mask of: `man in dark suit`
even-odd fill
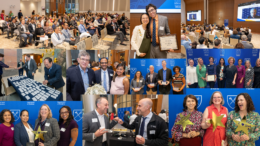
[[[111,129],[118,123],[116,122],[120,119],[118,117],[114,118],[110,124],[108,117],[104,115],[107,111],[109,107],[107,98],[103,97],[98,97],[96,100],[96,108],[95,110],[90,112],[83,115],[83,127],[82,125],[83,131],[83,140],[85,140],[85,146],[106,146],[110,145],[108,143],[107,131],[103,131],[106,129]]]
[[[138,104],[137,108],[138,112],[138,117],[136,117],[133,123],[129,125],[128,123],[124,122],[120,119],[119,118],[118,123],[122,125],[122,126],[132,130],[133,129],[135,129],[135,136],[136,136],[135,140],[136,146],[140,146],[144,145],[149,146],[168,146],[168,129],[165,120],[164,120],[160,117],[152,113],[150,110],[152,108],[153,104],[152,100],[148,98],[144,98],[139,101]]]
[[[154,72],[154,66],[152,65],[151,64],[149,68],[150,72],[146,74],[145,81],[145,82],[147,86],[147,87],[146,91],[147,95],[152,94],[156,95],[157,93],[158,78],[158,74]]]
[[[76,59],[71,62],[73,63],[72,66],[68,67],[71,68],[78,66],[78,61]]]
[[[60,65],[53,63],[51,58],[50,57],[46,57],[44,60],[44,64],[45,66],[44,71],[45,69],[45,73],[44,77],[45,79],[43,82],[44,85],[48,85],[49,87],[54,88],[59,91],[62,92],[63,92],[63,87],[65,84],[62,77],[62,69]]]
[[[95,72],[96,83],[101,84],[107,92],[109,95],[109,93],[111,86],[111,82],[113,78],[114,73],[113,70],[108,69],[108,59],[105,57],[104,57],[100,59],[100,63],[101,69],[96,71]]]
[[[32,43],[33,34],[31,34],[28,28],[28,26],[29,25],[25,24],[25,20],[22,20],[21,23],[22,24],[18,26],[18,29],[21,37],[24,38],[24,44],[22,44],[26,47],[28,47],[27,42],[28,37],[29,39],[29,45],[32,45],[31,41]]]
[[[24,64],[22,61],[22,59],[20,59],[20,63],[19,61],[17,65],[18,68],[23,66]],[[22,68],[18,70],[19,76],[23,76],[23,73],[24,69]]]
[[[94,71],[90,68],[88,68],[90,57],[89,53],[85,51],[80,51],[78,58],[79,65],[76,67],[71,68],[67,69],[66,74],[66,80],[67,100],[71,100],[80,101],[80,99],[81,95],[85,93],[87,90],[87,88],[95,84],[95,75]]]
[[[124,115],[123,119],[124,117],[124,122],[128,124],[129,124],[129,111],[124,111]]]
[[[37,65],[34,59],[30,58],[30,56],[28,53],[26,56],[26,62],[23,66],[18,68],[18,69],[25,68],[26,72],[28,78],[33,79],[34,79],[34,74],[35,74],[37,69]]]
[[[18,18],[20,19],[23,15],[21,11],[21,9],[18,14]]]
[[[162,66],[163,68],[158,71],[158,78],[159,90],[160,94],[169,94],[171,89],[170,83],[172,78],[172,74],[171,69],[170,69],[166,67],[166,62],[164,59],[162,62]]]
[[[33,39],[35,42],[36,36],[35,32],[36,28],[35,20],[33,19],[32,18],[31,22],[28,27],[29,31],[33,36]]]
[[[11,32],[11,36],[13,39],[13,35],[15,28],[16,30],[18,26],[15,21],[17,20],[13,19],[12,22],[10,22],[9,26],[10,28],[8,32],[7,33],[7,38],[9,39],[10,38],[9,35]]]

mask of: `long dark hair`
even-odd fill
[[[72,114],[71,110],[69,106],[62,106],[64,107],[60,108],[59,113],[59,122],[58,122],[60,126],[64,121],[61,117],[61,113],[60,115],[61,111],[62,110],[60,109],[65,108],[68,110],[69,114],[68,120],[67,118],[65,125],[65,128],[67,128],[70,123],[74,118]]]
[[[149,22],[146,27],[146,38],[151,38],[149,26],[150,26],[150,19]],[[142,25],[142,17],[143,15],[147,15],[149,20],[149,15],[147,13],[143,13],[142,15],[141,13],[140,21]]]
[[[124,71],[125,69],[125,64],[123,63],[119,63],[116,68],[117,70],[119,67],[123,67]],[[115,82],[115,78],[118,76],[116,72],[113,77],[113,82]],[[123,72],[123,75],[125,75],[125,72]]]
[[[235,112],[239,112],[240,110],[239,106],[238,105],[238,98],[240,95],[244,96],[245,99],[247,104],[247,112],[249,113],[255,110],[255,108],[252,100],[249,94],[247,93],[239,93],[241,94],[237,95],[235,102]]]
[[[222,58],[224,62],[223,61],[223,66],[225,66],[225,59],[222,57],[221,59],[220,57],[219,64],[221,67],[221,63],[220,62]]]
[[[140,79],[143,78],[141,71],[137,71],[135,74],[134,79],[135,81],[137,77],[136,76],[137,73],[140,72]]]

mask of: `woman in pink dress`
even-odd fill
[[[121,63],[117,65],[115,75],[114,73],[113,80],[111,82],[110,94],[122,95],[123,94],[128,94],[129,88],[129,80],[125,75],[125,65],[122,63]]]
[[[237,70],[236,86],[236,88],[243,88],[244,87],[245,73],[245,66],[242,65],[242,59],[239,59],[238,61],[238,65],[236,66]]]

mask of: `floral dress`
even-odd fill
[[[237,127],[238,127],[234,121],[232,120],[236,120],[238,119],[242,120],[239,113],[234,111],[231,111],[228,116],[226,132],[226,135],[228,139],[228,142],[229,146],[255,146],[255,141],[259,139],[260,134],[259,130],[260,126],[260,117],[258,113],[256,112],[251,112],[247,114],[246,118],[246,122],[250,124],[254,125],[256,126],[248,130],[249,138],[251,138],[247,141],[237,142],[232,139],[232,135],[235,134],[239,135],[240,136],[244,134],[244,132],[242,131],[235,132]]]

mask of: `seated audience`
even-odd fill
[[[83,20],[80,20],[80,26],[79,24],[78,29],[81,34],[80,33],[80,38],[86,37],[90,37],[91,36],[89,32],[88,32],[86,27],[83,22]]]
[[[237,43],[234,48],[237,49],[244,49],[244,45],[241,43]]]
[[[247,41],[247,36],[246,35],[242,35],[241,37],[242,41],[241,42],[243,45],[245,49],[253,49],[253,45]]]
[[[221,40],[217,39],[214,40],[214,45],[213,49],[219,49],[221,46]]]
[[[22,20],[21,23],[22,24],[18,26],[18,29],[20,34],[22,38],[24,38],[23,46],[28,47],[27,40],[29,36],[29,45],[32,45],[32,41],[33,35],[29,32],[28,25],[25,24],[25,20]]]
[[[205,44],[205,39],[206,38],[203,37],[199,38],[199,45],[197,45],[197,49],[208,49],[206,45]]]
[[[69,43],[65,42],[65,38],[64,35],[63,35],[58,27],[57,28],[56,26],[55,31],[51,36],[51,40],[53,44],[56,48],[64,49],[68,49],[66,50],[70,49],[70,47]]]
[[[191,40],[184,35],[181,35],[181,46],[182,44],[185,48],[186,49],[191,49]]]

